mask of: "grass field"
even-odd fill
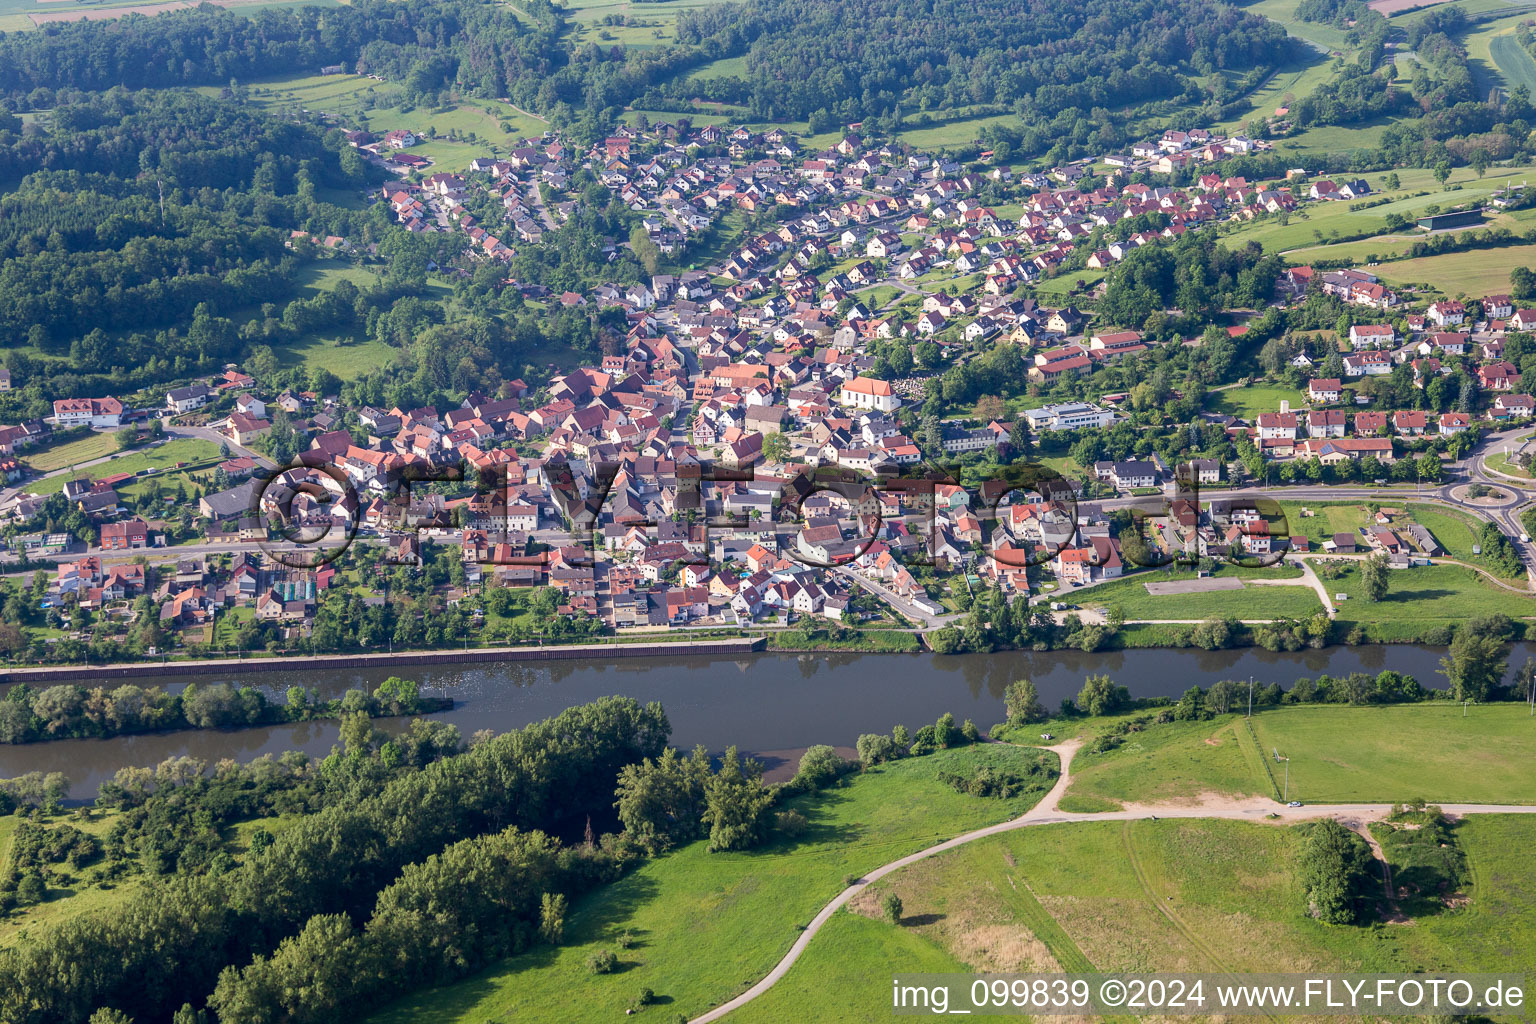
[[[1315,548],[1338,533],[1348,533],[1358,536],[1358,529],[1371,521],[1371,516],[1365,505],[1358,503],[1329,503],[1290,501],[1280,501],[1280,507],[1285,513],[1291,537],[1306,535]],[[1304,509],[1313,514],[1305,516],[1301,514]]]
[[[1347,154],[1364,149],[1369,150],[1380,146],[1385,130],[1391,123],[1388,119],[1361,125],[1337,126],[1333,125],[1314,127],[1287,138],[1276,141],[1276,152],[1287,152],[1299,155]]]
[[[1536,245],[1515,245],[1472,252],[1450,253],[1382,264],[1375,271],[1383,280],[1393,284],[1425,283],[1449,296],[1464,295],[1475,297],[1508,289],[1510,272],[1516,267],[1528,267],[1536,262]]]
[[[1531,478],[1530,471],[1512,462],[1507,452],[1501,450],[1485,456],[1485,464],[1490,470],[1507,475],[1527,479]]]
[[[1297,264],[1320,260],[1349,260],[1362,263],[1394,258],[1403,254],[1417,241],[1423,240],[1419,234],[1380,234],[1352,241],[1304,247],[1287,251],[1288,261]]]
[[[1259,414],[1279,411],[1281,401],[1288,401],[1293,410],[1310,404],[1304,392],[1287,388],[1261,384],[1252,384],[1247,386],[1206,392],[1207,405],[1212,411],[1242,418],[1252,422]]]
[[[1518,617],[1536,616],[1536,599],[1507,591],[1492,585],[1471,569],[1452,565],[1436,565],[1395,571],[1389,577],[1389,591],[1384,600],[1374,604],[1362,600],[1358,568],[1350,566],[1338,580],[1323,580],[1330,593],[1343,592],[1351,595],[1351,599],[1339,605],[1338,622],[1346,630],[1356,623],[1400,629],[1406,628],[1420,630],[1428,626],[1458,624],[1468,618],[1496,614]]]
[[[1482,523],[1465,513],[1451,509],[1416,503],[1407,506],[1412,519],[1429,529],[1450,557],[1481,567],[1496,575],[1501,575],[1484,556],[1473,552]],[[1520,572],[1509,579],[1524,580],[1524,573]]]
[[[77,4],[45,3],[34,0],[0,0],[0,31],[23,31],[35,28],[39,24],[30,16],[34,14],[43,17],[63,15],[76,19],[89,12],[92,21],[108,16],[108,12],[116,10],[125,15],[131,11],[150,15],[184,8],[195,5],[177,0],[94,0],[88,7]],[[323,7],[338,6],[343,0],[253,0],[230,4],[238,13],[251,14],[266,8],[287,8],[302,4]]]
[[[360,340],[352,334],[330,331],[306,334],[292,343],[273,347],[285,366],[322,367],[344,380],[353,380],[370,370],[393,361],[398,351],[387,343],[367,338]],[[298,276],[301,286],[300,297],[309,297],[334,288],[343,279],[364,290],[377,286],[379,277],[372,268],[340,259],[329,259],[305,264]],[[451,296],[451,288],[438,281],[431,281],[428,286],[429,297],[443,299]]]
[[[1223,127],[1230,131],[1240,130],[1247,120],[1255,116],[1266,117],[1273,115],[1276,109],[1295,99],[1309,94],[1333,75],[1331,63],[1322,52],[1309,49],[1301,53],[1298,60],[1278,70],[1263,84],[1246,97],[1250,107],[1245,111],[1223,123]]]
[[[859,1024],[888,1021],[891,1017],[889,976],[894,964],[901,972],[966,973],[969,965],[928,937],[926,928],[898,927],[853,912],[835,913],[788,974],[769,993],[724,1018],[731,1024],[783,1024],[788,1021],[813,1021],[819,1024]]]
[[[961,117],[928,127],[903,129],[896,134],[898,138],[919,149],[932,150],[965,145],[975,141],[983,128],[993,124],[1006,125],[1018,125],[1018,118],[1012,113],[979,117]],[[935,119],[946,116],[943,112],[934,112]]]
[[[1018,815],[1042,794],[1006,801],[964,796],[936,780],[940,770],[965,770],[984,763],[1006,765],[1039,755],[1019,748],[989,745],[896,762],[856,777],[845,787],[798,799],[791,804],[811,821],[809,830],[798,840],[781,839],[758,851],[710,855],[701,841],[644,864],[622,880],[578,903],[567,922],[565,946],[522,955],[455,985],[407,998],[374,1019],[381,1021],[481,1022],[490,1019],[526,1019],[551,1024],[618,1017],[644,985],[666,1000],[665,1013],[693,1016],[735,995],[766,972],[791,944],[798,931],[844,884],[844,878],[963,831]],[[606,948],[618,952],[623,965],[613,976],[593,977],[582,965],[592,951]],[[634,941],[627,951],[616,944],[626,931]]]
[[[1106,270],[1086,268],[1080,271],[1069,271],[1048,279],[1038,281],[1032,285],[1035,292],[1043,298],[1047,297],[1055,301],[1064,302],[1068,296],[1077,291],[1079,282],[1083,284],[1085,290],[1090,289],[1106,275]]]
[[[1098,755],[1081,749],[1073,760],[1071,781],[1065,797],[1074,804],[1063,809],[1094,810],[1093,802],[1103,803],[1103,809],[1112,809],[1125,802],[1155,802],[1193,800],[1208,792],[1229,795],[1270,795],[1258,754],[1241,719],[1226,717],[1212,721],[1157,725],[1128,737],[1120,747]]]
[[[400,96],[397,87],[359,75],[304,75],[249,82],[251,103],[268,110],[281,110],[297,106],[312,112],[324,112],[362,126],[377,134],[400,128],[435,137],[411,150],[433,160],[440,169],[462,170],[476,157],[506,152],[525,138],[537,138],[549,125],[498,100],[478,98],[438,110],[421,107],[406,109],[401,106],[365,107],[364,98],[383,97],[391,103]],[[218,89],[204,88],[204,92],[218,93]]]
[[[1486,815],[1466,819],[1455,833],[1472,869],[1464,905],[1450,910],[1442,900],[1418,900],[1411,925],[1329,926],[1307,917],[1298,864],[1303,833],[1296,829],[1245,822],[1201,820],[1136,821],[1028,828],[985,839],[912,865],[882,880],[878,887],[901,896],[904,918],[900,928],[849,912],[834,917],[779,986],[725,1020],[731,1023],[821,1019],[827,991],[839,992],[831,1021],[872,1023],[890,1018],[891,953],[918,972],[945,958],[962,961],[973,971],[1252,972],[1479,970],[1524,971],[1536,964],[1530,940],[1536,895],[1524,861],[1536,827],[1530,816]]]
[[[83,913],[108,912],[142,884],[142,880],[131,877],[110,888],[97,885],[97,867],[89,866],[77,871],[61,865],[54,869],[55,874],[44,902],[17,911],[0,921],[0,948],[24,942],[33,930],[59,924]],[[66,820],[69,825],[103,839],[117,815],[109,813],[95,816],[91,821]],[[9,857],[9,843],[17,821],[13,815],[0,819],[0,861]]]
[[[1501,187],[1507,179],[1521,179],[1536,170],[1523,165],[1491,168],[1481,179],[1471,167],[1455,168],[1447,182],[1452,191],[1444,191],[1428,169],[1397,169],[1398,189],[1388,190],[1385,183],[1387,172],[1373,172],[1363,175],[1379,196],[1393,200],[1380,206],[1352,212],[1349,203],[1307,203],[1290,216],[1288,225],[1272,217],[1240,226],[1226,234],[1234,242],[1258,241],[1269,251],[1288,253],[1293,263],[1325,258],[1363,260],[1373,253],[1383,256],[1397,255],[1420,236],[1414,231],[1384,237],[1386,214],[1396,212],[1408,216],[1419,215],[1426,206],[1474,203]],[[1498,216],[1492,223],[1506,223],[1507,214]],[[1362,147],[1376,144],[1367,140],[1357,140]],[[1324,128],[1316,132],[1334,132],[1342,129]],[[1345,237],[1351,240],[1329,242],[1334,237]]]
[[[1263,16],[1279,23],[1292,35],[1304,40],[1323,50],[1346,50],[1348,46],[1346,31],[1331,25],[1300,20],[1296,13],[1300,0],[1261,0],[1244,6],[1245,11]]]
[[[1249,719],[1233,716],[1208,721],[1154,725],[1126,737],[1121,746],[1103,753],[1077,752],[1062,809],[1107,810],[1125,803],[1179,802],[1206,794],[1275,796],[1274,787],[1283,785],[1284,765],[1272,761],[1274,752],[1289,758],[1289,797],[1311,803],[1402,802],[1421,797],[1435,803],[1536,804],[1536,778],[1526,768],[1536,756],[1536,727],[1522,703],[1472,705],[1464,719],[1460,703],[1439,700],[1419,704],[1385,706],[1307,705],[1265,709]],[[1079,732],[1091,736],[1105,732],[1118,718],[1088,719]],[[1428,686],[1443,682],[1438,678],[1420,680]]]
[[[1528,769],[1536,755],[1536,727],[1523,704],[1491,704],[1470,707],[1465,718],[1460,703],[1435,702],[1426,704],[1379,708],[1325,707],[1285,708],[1265,711],[1253,719],[1261,750],[1269,756],[1274,748],[1290,759],[1291,798],[1314,802],[1394,802],[1420,797],[1434,802],[1536,803],[1536,775]]]
[[[31,449],[19,460],[27,467],[37,472],[45,473],[113,454],[118,450],[116,439],[111,433],[92,433],[82,437],[61,443]]]
[[[1093,606],[1118,607],[1127,620],[1197,620],[1218,615],[1248,620],[1270,620],[1282,616],[1297,618],[1309,617],[1322,609],[1316,590],[1298,580],[1295,586],[1258,585],[1249,582],[1240,590],[1218,590],[1181,594],[1154,595],[1148,592],[1145,583],[1165,581],[1168,577],[1162,572],[1136,573],[1126,579],[1097,585],[1082,594],[1081,603]]]
[[[173,467],[178,463],[194,463],[209,464],[220,456],[220,448],[210,441],[194,438],[179,438],[168,441],[158,448],[147,448],[114,456],[110,461],[80,471],[78,475],[85,478],[95,478],[122,473],[135,473],[148,469],[160,470]],[[28,484],[28,490],[38,495],[48,495],[63,489],[66,482],[71,478],[70,474],[61,474]]]
[[[723,58],[703,65],[697,69],[689,76],[690,80],[706,81],[714,79],[732,77],[747,78],[746,56],[742,55],[737,57]]]
[[[1325,240],[1338,235],[1344,236],[1380,230],[1384,223],[1383,217],[1374,210],[1351,212],[1345,203],[1307,204],[1290,216],[1289,223],[1283,223],[1277,218],[1264,219],[1243,225],[1227,234],[1229,245],[1257,241],[1268,251],[1281,252],[1320,245]]]
[[[1536,89],[1536,61],[1520,44],[1512,31],[1505,30],[1489,39],[1490,56],[1508,88],[1513,89],[1523,85],[1529,89]]]

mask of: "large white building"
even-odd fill
[[[841,404],[859,409],[886,412],[892,412],[900,406],[900,400],[889,382],[862,376],[858,376],[844,383],[839,392],[838,399]]]
[[[1051,405],[1025,411],[1025,416],[1032,431],[1052,430],[1057,431],[1108,426],[1114,419],[1114,413],[1091,403],[1074,402]]]

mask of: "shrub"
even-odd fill
[[[777,828],[789,837],[797,837],[804,833],[808,825],[807,819],[797,811],[790,810],[777,813],[775,817]]]
[[[797,773],[791,783],[803,791],[811,791],[819,789],[835,781],[846,768],[848,763],[830,746],[822,744],[809,747],[801,759]]]
[[[586,959],[585,964],[589,973],[596,975],[612,973],[617,967],[618,963],[616,955],[608,950],[598,950],[590,954]]]
[[[903,905],[900,897],[893,893],[886,893],[882,899],[881,906],[883,915],[888,922],[894,925],[899,925],[902,917]]]
[[[866,766],[880,764],[897,756],[895,745],[891,737],[881,734],[863,734],[857,739],[856,748],[860,762]]]

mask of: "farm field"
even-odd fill
[[[1007,801],[961,795],[935,777],[942,771],[967,771],[984,764],[1016,766],[1043,754],[1023,748],[991,745],[962,748],[887,764],[854,777],[841,787],[798,798],[787,805],[807,816],[811,824],[799,839],[783,839],[748,853],[708,853],[702,840],[645,863],[622,880],[578,902],[566,922],[566,945],[525,954],[454,985],[405,998],[373,1019],[380,1022],[473,1022],[509,1018],[580,1024],[604,1016],[619,1016],[643,985],[667,1000],[667,1012],[694,1016],[734,995],[771,968],[818,909],[842,888],[844,878],[967,830],[1018,815],[1037,801],[1041,791]],[[624,968],[610,976],[594,977],[582,966],[589,953],[604,948],[617,951]],[[627,932],[633,943],[626,951],[618,942]]]
[[[1530,267],[1536,260],[1536,245],[1515,245],[1472,252],[1450,253],[1381,264],[1375,271],[1380,278],[1394,284],[1430,284],[1444,294],[1452,296],[1463,294],[1473,297],[1508,289],[1510,272],[1516,267]]]
[[[1536,62],[1519,44],[1514,34],[1519,23],[1529,17],[1529,13],[1473,25],[1461,40],[1467,51],[1469,65],[1480,90],[1485,93],[1495,85],[1511,89],[1523,84],[1530,88],[1536,85]]]
[[[1529,89],[1536,89],[1536,60],[1521,46],[1513,33],[1505,30],[1489,40],[1490,55],[1506,86],[1512,89],[1524,86]]]
[[[88,5],[35,2],[31,0],[6,0],[0,3],[0,30],[23,31],[42,25],[87,20],[95,21],[108,20],[132,14],[151,16],[172,11],[187,9],[196,5],[186,0],[102,0]],[[338,6],[343,0],[230,0],[218,0],[219,6],[231,8],[243,13],[250,13],[269,8],[283,8],[302,5],[325,7]]]

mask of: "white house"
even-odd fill
[[[839,391],[838,399],[841,404],[859,409],[892,412],[900,406],[900,400],[889,382],[862,376],[858,376],[844,383]]]
[[[121,425],[123,406],[116,398],[108,397],[98,399],[88,398],[57,400],[53,403],[55,424],[60,427],[74,427],[83,426],[115,428]]]

